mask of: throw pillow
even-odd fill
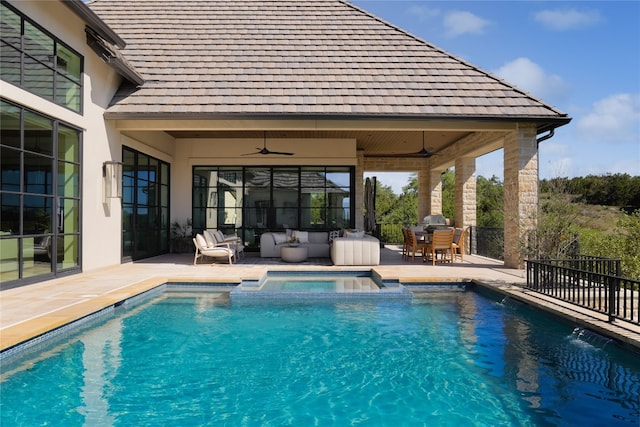
[[[295,231],[295,235],[299,242],[302,243],[309,243],[309,239],[308,232],[306,231]]]
[[[329,234],[329,243],[332,243],[335,239],[340,237],[340,230],[331,230]]]
[[[346,233],[346,237],[349,238],[360,238],[364,237],[364,231],[355,231],[351,232],[347,231]]]
[[[287,241],[287,237],[285,233],[272,233],[273,238],[276,245],[279,244],[284,243]]]

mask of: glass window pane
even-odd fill
[[[77,112],[80,111],[81,101],[81,86],[77,83],[70,80],[66,77],[58,74],[56,77],[56,90],[55,103],[65,106],[70,109]]]
[[[20,135],[21,124],[20,123],[20,109],[12,104],[0,101],[0,123],[2,124],[0,127],[0,143],[6,145],[18,148],[21,148]]]
[[[53,197],[24,196],[23,221],[23,234],[39,234],[51,232],[53,229],[52,221],[53,215]]]
[[[160,206],[166,207],[169,206],[169,187],[166,185],[161,185],[160,190]]]
[[[78,235],[65,235],[57,239],[58,244],[56,262],[57,260],[57,269],[62,270],[71,268],[75,268],[79,266],[80,240]]]
[[[163,162],[161,165],[161,183],[168,186],[169,184],[169,169],[168,164],[167,164]]]
[[[0,78],[3,80],[17,85],[21,85],[21,53],[13,47],[8,45],[3,42],[0,42],[0,64],[3,64],[0,68]]]
[[[325,207],[325,194],[323,190],[316,192],[312,190],[303,189],[301,195],[301,207]]]
[[[60,73],[78,82],[80,81],[81,71],[81,57],[60,43],[58,43],[57,46],[56,70]]]
[[[148,181],[140,179],[136,180],[137,190],[136,194],[137,198],[136,200],[139,206],[140,205],[145,205],[145,207],[148,203]]]
[[[4,234],[11,234],[15,235],[20,234],[20,214],[21,210],[20,205],[20,196],[16,194],[0,194],[0,232]]]
[[[149,158],[148,175],[148,180],[151,182],[156,182],[158,178],[158,173],[159,167],[158,160],[154,158]]]
[[[53,68],[54,48],[54,42],[52,38],[26,20],[24,23],[24,36],[23,43],[24,41],[23,50],[32,57],[43,63],[44,63]]]
[[[149,157],[145,155],[138,153],[137,171],[137,175],[138,179],[143,179],[147,180],[149,175]]]
[[[123,177],[135,177],[135,153],[127,149],[123,149]]]
[[[80,231],[79,224],[80,220],[79,207],[79,201],[75,199],[60,198],[57,222],[58,228],[58,232],[65,233],[76,233]]]
[[[0,239],[0,281],[4,282],[19,279],[19,266],[18,262],[19,246],[19,239],[15,238],[10,239],[4,238],[6,239]]]
[[[130,203],[130,204],[134,203],[134,179],[129,176],[123,176],[123,203]]]
[[[4,191],[20,191],[20,151],[11,149],[10,148],[0,147],[0,154],[1,171],[0,182],[0,188]]]
[[[328,169],[326,176],[327,182],[327,187],[339,187],[348,188],[351,186],[350,181],[350,173],[348,170],[344,171],[340,171],[333,169]]]
[[[17,47],[20,47],[21,41],[21,17],[3,4],[0,4],[0,38],[5,41]]]
[[[53,180],[52,167],[53,162],[52,158],[40,156],[25,152],[24,155],[24,191],[28,193],[46,194],[51,195],[53,191],[52,178]]]
[[[58,196],[71,197],[79,197],[79,177],[80,169],[79,165],[63,162],[58,162]]]
[[[40,63],[25,55],[24,61],[23,78],[23,84],[26,89],[46,99],[53,101],[53,91],[54,71],[46,67]]]
[[[325,177],[324,168],[320,169],[316,168],[304,168],[301,173],[301,187],[305,189],[313,190],[318,191],[324,191],[326,178]]]
[[[60,124],[58,130],[58,160],[64,160],[68,162],[74,162],[79,163],[80,161],[79,155],[80,139],[80,132]]]
[[[28,111],[24,111],[24,149],[39,154],[53,155],[53,125],[52,120]]]
[[[296,192],[299,185],[299,176],[297,168],[295,169],[274,168],[273,175],[273,188],[289,188]]]

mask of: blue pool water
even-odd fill
[[[27,358],[1,366],[1,426],[57,426],[179,426],[224,425],[232,426],[331,425],[543,426],[548,425],[585,426],[639,425],[640,364],[637,356],[622,351],[610,343],[591,345],[572,334],[573,327],[523,307],[506,306],[474,292],[436,292],[412,301],[396,301],[234,305],[214,294],[168,291],[141,305],[119,309],[121,313]]]

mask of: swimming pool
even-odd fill
[[[431,292],[428,297],[406,301],[283,303],[235,306],[225,293],[194,292],[168,288],[140,305],[122,305],[115,316],[106,316],[94,326],[23,359],[2,366],[0,425],[96,425],[135,426],[148,425],[440,425],[542,426],[547,425],[636,425],[639,416],[640,364],[637,357],[608,344],[602,349],[584,342],[572,333],[573,327],[518,304],[505,305],[472,291]]]

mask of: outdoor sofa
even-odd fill
[[[288,230],[284,232],[267,232],[262,234],[260,240],[260,257],[280,257],[280,249],[290,244],[294,235],[294,244],[308,247],[308,258],[331,258],[334,265],[378,265],[380,261],[380,243],[378,239],[363,232],[353,232],[344,230],[328,232],[324,231],[298,231]]]

